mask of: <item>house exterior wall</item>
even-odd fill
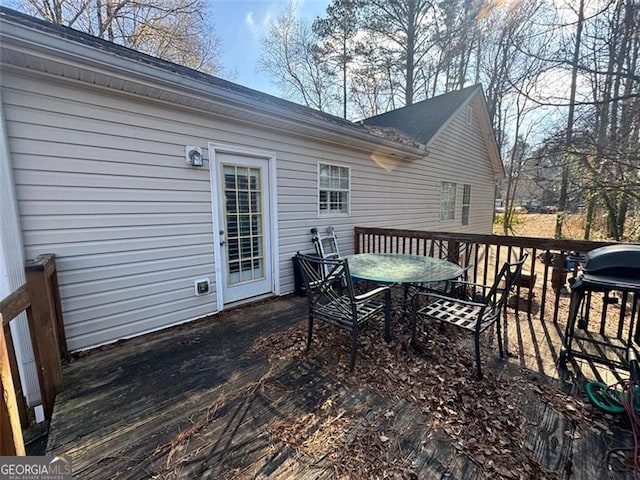
[[[429,149],[431,158],[435,159],[438,165],[434,170],[435,179],[434,193],[439,192],[442,180],[457,183],[455,220],[439,221],[439,210],[436,214],[437,225],[434,230],[453,232],[468,232],[484,234],[492,234],[496,179],[495,174],[491,167],[485,142],[478,124],[477,117],[474,112],[471,125],[466,123],[464,107],[451,120],[443,131],[435,139]],[[471,202],[469,220],[469,225],[463,226],[461,222],[462,216],[463,184],[471,185]],[[432,205],[439,209],[439,197]]]
[[[184,145],[200,145],[206,153],[208,142],[235,145],[277,154],[278,268],[280,295],[293,291],[294,285],[291,257],[298,251],[312,251],[309,228],[335,226],[343,254],[353,253],[353,226],[368,226],[489,233],[493,202],[493,182],[484,150],[477,151],[481,138],[473,132],[461,140],[458,126],[445,134],[423,161],[404,162],[276,130],[134,96],[12,70],[3,71],[3,96],[26,258],[45,253],[56,254],[66,334],[70,350],[80,350],[199,318],[220,310],[216,297],[211,191],[208,168],[195,169],[185,165]],[[319,161],[351,167],[351,215],[317,218],[317,170]],[[469,227],[460,226],[460,201],[456,209],[456,224],[439,222],[440,181],[444,180],[472,183],[472,201],[482,205],[473,208]],[[204,277],[212,279],[212,294],[194,297],[193,280]],[[472,157],[477,166],[466,167]],[[492,206],[484,219],[485,207]]]

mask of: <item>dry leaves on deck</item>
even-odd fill
[[[267,355],[271,362],[297,360],[320,359],[320,374],[328,376],[345,385],[376,391],[385,396],[404,400],[421,410],[425,430],[434,435],[445,432],[455,450],[466,455],[479,466],[486,478],[544,478],[546,474],[529,452],[526,444],[527,420],[519,405],[520,396],[528,394],[526,382],[499,381],[491,373],[479,382],[474,376],[473,346],[458,331],[433,328],[428,337],[420,340],[419,352],[409,345],[408,328],[398,328],[395,339],[388,344],[382,340],[380,329],[370,328],[359,336],[357,364],[353,375],[348,370],[349,336],[346,332],[317,321],[310,353],[305,351],[306,321],[286,331],[265,337],[254,345],[254,350]],[[411,478],[410,459],[403,458],[400,449],[394,448],[402,434],[390,426],[382,432],[380,417],[365,425],[358,412],[342,412],[338,420],[330,420],[338,414],[332,409],[315,411],[313,422],[306,418],[293,419],[276,426],[274,431],[284,442],[311,457],[326,457],[332,461],[340,478]],[[391,420],[395,412],[377,412]],[[485,346],[487,355],[496,355]],[[304,430],[315,424],[313,432]]]

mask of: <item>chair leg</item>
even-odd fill
[[[307,343],[306,347],[307,351],[310,350],[312,338],[313,325],[314,321],[313,317],[310,316],[309,319],[308,328]]]
[[[410,313],[410,319],[412,335],[410,344],[414,346],[416,345],[416,335],[418,316],[417,311],[419,306],[417,299],[417,295],[415,295],[411,302]]]
[[[474,336],[475,338],[475,351],[477,370],[477,377],[478,379],[482,379],[483,377],[481,369],[480,345],[480,336],[479,332],[475,332]]]
[[[411,325],[411,329],[412,333],[411,338],[411,345],[416,345],[417,327],[418,315],[412,312],[411,319],[410,318]]]
[[[358,332],[356,327],[352,331],[351,336],[352,334],[351,343],[350,368],[351,373],[354,370],[356,358],[357,344],[357,334]]]
[[[502,358],[504,358],[503,343],[502,329],[500,317],[498,317],[498,319],[496,323],[497,332],[498,344],[500,356]],[[506,320],[505,322],[505,328],[506,326]]]
[[[390,327],[391,319],[391,294],[390,289],[385,292],[385,313],[384,328],[385,330],[384,335],[385,341],[390,342],[392,338],[391,337],[391,325]]]

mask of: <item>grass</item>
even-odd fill
[[[557,215],[553,214],[527,213],[515,213],[512,222],[512,231],[510,235],[515,236],[519,236],[543,238],[554,238]],[[584,239],[585,217],[584,213],[566,214],[563,226],[563,238],[576,240]],[[605,218],[599,217],[595,219],[590,240],[607,240]],[[627,225],[628,237],[632,236],[632,232],[635,228],[637,237],[638,221],[633,218],[629,218]],[[496,222],[493,230],[495,234],[504,234],[502,222],[502,216],[501,214],[496,217]],[[627,241],[634,241],[633,237]]]

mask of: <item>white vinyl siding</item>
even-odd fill
[[[56,255],[66,333],[71,351],[84,349],[177,324],[217,312],[216,296],[212,210],[207,146],[209,141],[277,152],[277,188],[278,294],[294,291],[291,257],[298,251],[313,252],[309,228],[335,226],[342,254],[353,253],[353,227],[357,226],[439,230],[439,198],[441,182],[449,178],[472,184],[474,194],[469,227],[460,231],[490,233],[494,185],[481,135],[474,129],[460,129],[461,117],[431,145],[424,159],[410,162],[341,146],[323,141],[200,111],[72,82],[7,70],[2,72],[3,98],[26,258],[49,252]],[[318,217],[318,164],[349,166],[349,216]],[[206,164],[200,169],[189,167],[184,160],[185,145],[202,146]],[[210,295],[194,296],[193,280],[206,277],[212,280]]]
[[[57,85],[22,78],[10,83],[4,97],[16,187],[26,256],[32,258],[42,253],[56,254],[66,334],[71,350],[83,349],[197,318],[217,311],[214,294],[193,296],[193,279],[214,276],[211,200],[207,170],[188,167],[184,160],[184,146],[188,141],[171,134],[172,126],[165,121],[166,132],[159,134],[157,119],[141,114],[146,107],[117,97],[109,98],[79,89],[72,91]]]
[[[463,225],[459,222],[441,222],[436,228],[452,232],[464,232],[490,234],[492,227],[496,179],[490,165],[487,151],[482,134],[474,116],[472,128],[466,125],[466,109],[462,109],[459,115],[455,117],[445,130],[429,145],[429,158],[433,164],[438,165],[434,170],[434,179],[438,182],[435,187],[435,192],[439,195],[439,186],[441,181],[449,181],[454,183],[471,185],[473,194],[469,208],[469,225]],[[456,202],[461,208],[462,202],[463,189],[458,189]],[[434,206],[439,207],[439,196]],[[461,215],[461,209],[457,210],[456,215]]]

